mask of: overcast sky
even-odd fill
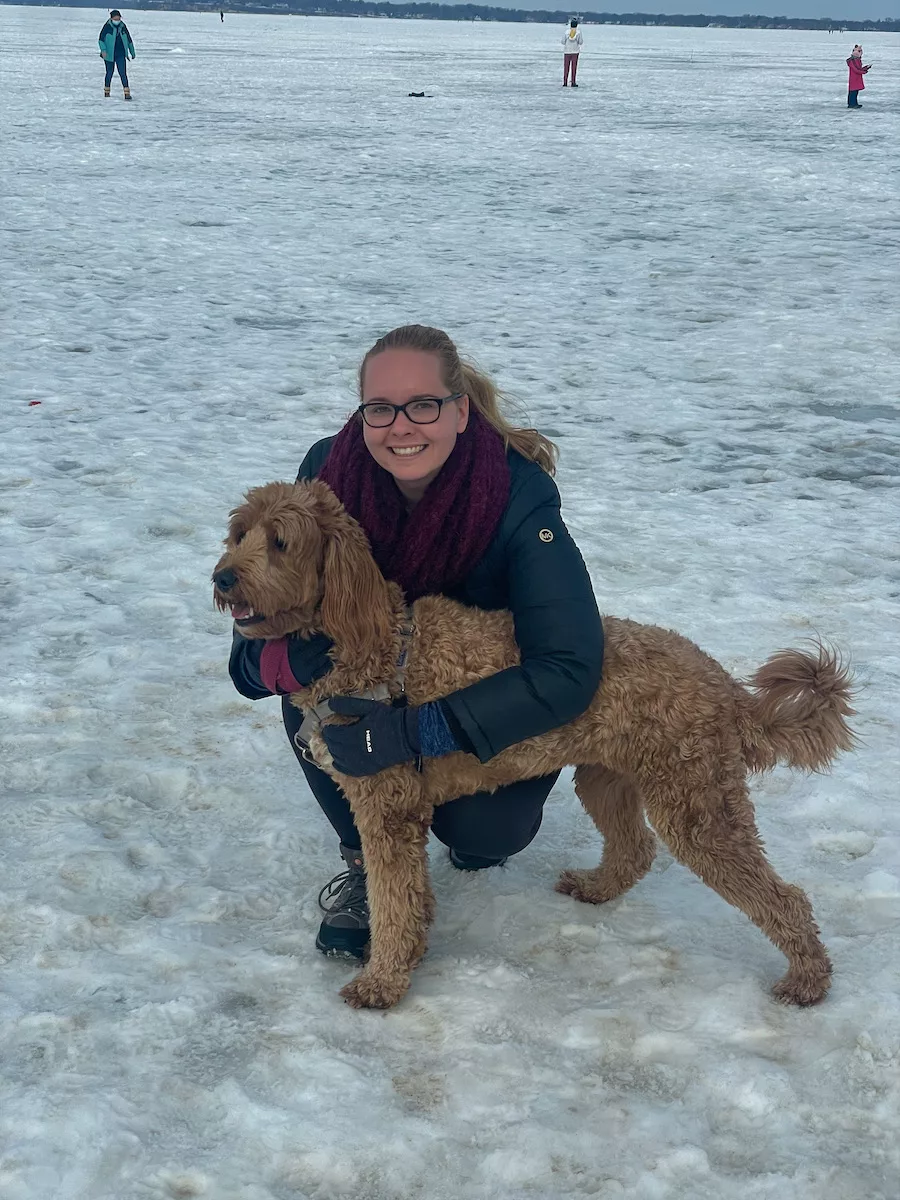
[[[741,15],[747,13],[809,18],[832,17],[836,19],[900,19],[900,0],[703,0],[702,4],[689,0],[580,0],[584,8],[573,7],[572,12],[584,11],[637,12],[676,14],[702,13],[728,15]],[[492,0],[504,6],[528,9],[557,7],[557,0]]]

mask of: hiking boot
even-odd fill
[[[104,96],[105,98],[109,98],[111,94],[111,90],[110,87],[104,87]]]
[[[124,88],[124,100],[129,101],[132,99],[131,93],[129,88]]]
[[[316,947],[328,956],[362,959],[370,938],[368,909],[365,874],[362,852],[342,844],[340,850],[349,870],[336,875],[319,893],[318,904],[325,914],[316,937]]]
[[[451,863],[456,869],[464,871],[477,871],[505,864],[507,860],[506,856],[499,858],[488,858],[464,854],[451,847],[449,853]]]

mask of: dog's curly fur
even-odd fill
[[[424,949],[435,906],[427,872],[426,842],[434,805],[574,765],[576,792],[605,840],[601,862],[594,870],[567,870],[556,889],[592,904],[620,897],[651,869],[656,843],[643,814],[678,859],[761,929],[788,958],[788,972],[774,987],[776,997],[802,1006],[819,1002],[830,987],[831,967],[805,892],[781,879],[766,861],[748,793],[747,775],[783,763],[803,771],[823,770],[840,751],[852,748],[850,673],[833,651],[818,643],[810,653],[787,649],[771,657],[744,686],[689,640],[672,631],[605,616],[606,645],[603,683],[586,713],[564,726],[514,745],[484,764],[463,752],[425,761],[422,773],[403,765],[363,779],[333,771],[324,741],[314,738],[311,752],[346,792],[362,839],[371,917],[369,962],[341,994],[356,1007],[390,1007],[402,997]],[[333,639],[333,671],[292,700],[307,709],[327,697],[394,681],[405,616],[403,594],[380,575],[363,533],[324,483],[273,483],[252,490],[234,513],[214,581],[227,569],[228,588],[215,585],[214,600],[221,609],[245,604],[255,611],[244,635],[267,638],[323,631]],[[519,662],[510,613],[469,608],[441,596],[417,600],[404,685],[411,704],[433,700]]]

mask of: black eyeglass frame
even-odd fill
[[[412,424],[423,425],[435,423],[439,420],[444,404],[462,399],[466,392],[452,394],[444,397],[433,397],[427,396],[417,397],[402,405],[395,405],[385,401],[377,401],[360,404],[356,411],[370,428],[390,428],[395,422],[398,414],[402,412]],[[424,421],[416,420],[408,411],[410,406],[419,403],[427,402],[437,403],[438,407],[437,414],[433,419]],[[388,407],[393,409],[393,417],[386,425],[372,425],[366,417],[366,410],[375,407]]]

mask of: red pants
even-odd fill
[[[573,87],[576,83],[576,75],[579,55],[576,53],[566,53],[564,56],[564,86],[568,85],[570,69],[571,69],[571,80]]]

